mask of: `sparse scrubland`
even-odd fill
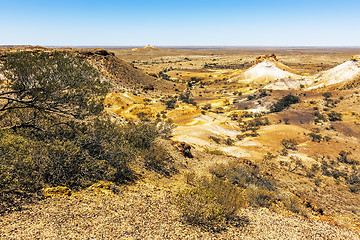
[[[141,49],[117,49],[112,52],[98,49],[3,49],[0,55],[0,239],[54,239],[58,238],[87,239],[182,239],[360,239],[360,129],[358,58],[354,57],[344,64],[357,50],[329,53],[321,51],[285,52],[280,49],[277,56],[270,54],[258,57],[258,51],[214,50],[171,50],[149,47]],[[327,57],[333,61],[319,65]]]

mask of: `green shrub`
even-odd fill
[[[270,107],[270,111],[273,112],[280,112],[286,108],[287,108],[293,104],[298,103],[300,102],[300,98],[291,94],[285,96],[279,100],[274,104]]]
[[[116,183],[123,183],[134,179],[135,175],[131,167],[133,160],[139,156],[143,156],[145,167],[152,170],[168,176],[176,171],[168,154],[159,144],[155,143],[155,138],[160,135],[156,125],[148,123],[128,124],[119,124],[106,120],[97,119],[92,122],[86,123],[76,123],[55,127],[48,131],[40,132],[34,132],[26,130],[16,132],[8,130],[0,130],[0,187],[0,197],[4,196],[3,202],[13,198],[8,195],[12,193],[14,197],[19,190],[25,194],[34,194],[44,187],[53,186],[66,186],[73,189],[79,189],[90,185],[100,180],[112,181]],[[0,212],[6,210],[0,208]]]

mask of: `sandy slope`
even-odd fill
[[[309,89],[313,89],[326,86],[342,83],[346,83],[346,82],[355,80],[356,78],[360,77],[360,62],[358,61],[347,61],[337,66],[336,67],[329,70],[323,72],[316,76],[316,81],[318,82],[309,88]]]
[[[243,73],[246,78],[252,79],[265,78],[270,80],[277,79],[292,77],[295,77],[296,75],[283,70],[277,67],[275,63],[270,61],[266,60],[256,65]]]

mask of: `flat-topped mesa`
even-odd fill
[[[351,61],[360,62],[360,55],[355,55],[350,58]]]
[[[262,55],[257,57],[256,60],[256,64],[259,63],[260,63],[266,60],[268,61],[277,62],[278,60],[275,54],[269,54],[265,55]]]

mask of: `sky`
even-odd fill
[[[303,46],[360,46],[360,0],[355,0],[259,0],[239,1],[229,0],[166,0],[143,1],[139,0],[39,0],[0,0],[0,45],[30,45],[53,46],[144,46],[149,44],[153,46]]]

